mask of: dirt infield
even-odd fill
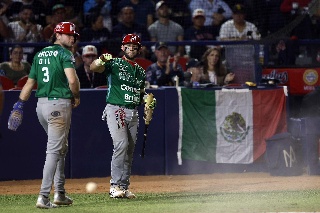
[[[320,176],[308,176],[308,175],[284,177],[272,176],[268,173],[218,173],[220,174],[200,175],[188,175],[166,176],[132,176],[130,189],[135,193],[146,193],[150,192],[154,193],[171,192],[244,192],[267,191],[294,190],[320,189]],[[23,181],[4,181],[0,182],[0,194],[37,194],[39,191],[41,180],[25,180]],[[70,179],[68,179],[66,183],[66,189],[68,193],[85,193],[85,186],[87,182],[92,181],[97,183],[98,185],[97,193],[109,192],[109,183],[110,177],[105,178]]]

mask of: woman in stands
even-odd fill
[[[215,85],[219,85],[220,86],[228,84],[234,79],[235,74],[233,73],[228,73],[226,68],[222,63],[221,55],[221,51],[220,48],[215,47],[211,48],[210,48],[203,54],[202,59],[202,65],[201,69],[202,71],[202,75],[200,83],[211,83]]]
[[[19,79],[29,74],[31,67],[31,66],[28,62],[24,62],[22,61],[23,57],[23,49],[20,45],[15,45],[9,50],[10,60],[11,61],[4,62],[0,64],[0,75],[3,75],[7,77],[13,81],[15,85],[16,85]]]

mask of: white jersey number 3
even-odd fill
[[[42,70],[44,72],[44,76],[43,81],[45,82],[49,82],[49,71],[48,67],[43,67]]]

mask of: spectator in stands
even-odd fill
[[[1,4],[0,2],[0,42],[4,42],[5,40],[9,38],[10,34],[9,32],[8,25],[9,22],[7,17],[6,14],[9,5],[10,4],[6,2],[2,2]],[[0,61],[3,61],[2,56],[2,54],[0,54]],[[0,47],[0,52],[3,52],[3,47]]]
[[[22,0],[20,1],[12,1],[8,9],[7,17],[8,17],[10,22],[16,21],[20,20],[20,11],[22,6],[29,6],[33,8],[33,15],[34,13],[33,21],[34,23],[39,24],[43,27],[46,25],[46,16],[47,10],[43,2],[39,0]]]
[[[168,4],[163,1],[159,1],[156,5],[156,15],[157,13],[158,20],[151,24],[148,29],[151,39],[151,41],[183,41],[184,37],[184,30],[181,25],[177,23],[170,20],[170,14],[169,9],[167,5]],[[169,46],[170,54],[174,54],[177,52],[181,53],[180,54],[180,55],[184,55],[184,47],[179,45],[178,50],[178,52],[176,46]]]
[[[83,14],[82,10],[83,2],[85,0],[67,0],[69,1],[63,0],[51,0],[48,5],[48,8],[50,8],[50,10],[56,5],[60,4],[64,5],[66,11],[65,16],[65,21],[74,23],[76,26],[76,31],[79,31],[83,26],[83,21],[82,23],[83,18]],[[48,14],[46,18],[47,24],[48,24],[52,23],[50,14],[49,16]]]
[[[148,67],[146,71],[146,80],[151,84],[149,85],[168,86],[174,86],[177,80],[178,82],[179,80],[179,85],[182,86],[184,85],[184,72],[182,68],[178,63],[179,57],[175,56],[173,61],[171,64],[170,59],[170,52],[166,43],[164,42],[158,42],[155,47],[156,47],[155,54],[157,58],[157,61]]]
[[[9,5],[5,3],[0,3],[0,42],[2,42],[11,35],[9,33],[8,26],[7,26],[9,22],[9,21],[6,15],[7,10]]]
[[[4,75],[10,79],[15,83],[13,84],[17,84],[18,80],[23,77],[29,74],[31,67],[31,66],[28,62],[24,62],[22,61],[23,57],[23,49],[20,45],[15,45],[9,50],[10,61],[8,61],[0,63],[0,75]]]
[[[19,21],[17,21],[9,22],[8,26],[11,34],[9,39],[7,39],[7,41],[12,42],[24,42],[33,43],[42,41],[43,36],[42,35],[42,31],[43,29],[41,25],[34,22],[34,20],[33,7],[28,5],[23,5],[20,10],[19,17]],[[35,48],[33,47],[25,47],[24,46],[23,51],[25,53],[24,60],[26,60],[30,63],[32,63],[32,60]]]
[[[121,9],[120,16],[120,20],[121,20],[116,26],[115,25],[111,34],[111,38],[123,38],[125,35],[130,34],[135,34],[139,36],[142,40],[146,41],[150,41],[150,37],[149,33],[146,28],[142,25],[135,22],[135,15],[134,10],[133,8],[128,6],[129,7],[124,7]],[[144,46],[143,45],[141,49],[140,56],[138,57],[149,58],[149,49]]]
[[[98,53],[97,48],[92,45],[88,45],[83,48],[82,55],[83,64],[76,69],[77,74],[80,82],[80,87],[83,88],[94,88],[100,86],[105,85],[106,80],[106,76],[105,73],[101,73],[93,72],[90,69],[90,65],[96,58],[97,60]]]
[[[70,49],[70,50],[73,54],[73,56],[75,60],[75,65],[74,63],[75,68],[77,68],[81,65],[82,65],[83,62],[81,54],[79,53],[79,49],[78,45],[79,41],[78,40],[76,41],[75,42]]]
[[[43,31],[43,36],[45,41],[49,42],[51,36],[53,35],[55,26],[59,23],[65,21],[66,21],[66,10],[63,4],[58,4],[53,7],[52,8],[51,23],[46,26]]]
[[[221,55],[221,49],[216,47],[214,47],[209,49],[203,54],[201,62],[202,64],[201,71],[202,71],[201,75],[202,75],[200,82],[203,83],[210,83],[221,86],[227,84],[233,80],[236,74],[232,73],[228,73],[226,67],[222,64]]]
[[[153,23],[154,9],[154,5],[153,1],[149,0],[121,0],[118,4],[118,11],[120,11],[123,7],[127,7],[128,6],[133,8],[136,15],[135,16],[136,22],[140,24],[146,26],[144,27],[148,27]]]
[[[205,18],[205,13],[203,9],[197,9],[193,11],[192,19],[193,25],[186,29],[185,34],[185,40],[197,41],[206,40],[215,40],[216,38],[219,34],[219,30],[217,27],[211,26],[204,26]],[[192,45],[191,47],[189,56],[192,58],[196,58],[200,61],[201,57],[206,50],[207,49],[206,45],[202,45],[198,44],[196,45]]]
[[[88,18],[89,20],[90,26],[84,28],[81,32],[81,36],[80,38],[81,42],[105,42],[110,38],[110,34],[109,30],[105,27],[103,25],[103,18],[101,14],[99,13],[91,13]]]
[[[191,0],[189,5],[191,12],[199,8],[201,8],[205,11],[206,17],[205,26],[213,25],[214,26],[218,26],[220,27],[223,22],[231,18],[232,14],[232,10],[230,8],[227,3],[226,3],[222,0]]]
[[[84,15],[85,25],[87,25],[87,21],[88,17],[91,13],[98,13],[103,16],[103,26],[105,27],[111,32],[113,29],[112,10],[112,0],[88,0],[84,2],[84,9],[83,7]]]
[[[189,87],[195,87],[199,86],[199,85],[201,78],[202,74],[201,76],[202,71],[200,69],[200,62],[198,59],[194,58],[190,58],[186,66],[186,71],[184,74],[184,86]]]
[[[185,29],[192,25],[191,18],[192,20],[192,16],[190,12],[189,5],[190,0],[174,0],[176,1],[165,0],[165,1],[170,9],[170,16],[171,20],[179,24]],[[157,1],[155,1],[155,3],[159,2],[159,0]]]
[[[260,35],[257,28],[254,24],[249,22],[245,20],[246,10],[244,6],[245,5],[237,4],[233,6],[233,12],[232,19],[227,21],[223,23],[220,29],[220,40],[250,40],[254,39],[255,40],[259,40],[261,36]]]

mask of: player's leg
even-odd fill
[[[125,119],[125,110],[118,106],[107,104],[105,109],[107,113],[107,122],[108,126],[113,142],[113,148],[114,146],[111,164],[111,176],[110,185],[111,183],[110,192],[110,197],[124,197],[124,193],[119,187],[120,182],[121,184],[121,179],[123,175],[124,167],[124,161],[125,161],[128,144],[127,131],[127,125]]]
[[[52,185],[52,181],[54,173],[58,159],[57,155],[47,154],[43,170],[43,175],[41,187],[38,199],[37,200],[36,206],[39,208],[54,208],[58,206],[56,205],[51,203],[49,197]],[[36,110],[39,122],[47,133],[48,133],[48,122],[47,103],[47,98],[39,98]]]
[[[70,99],[60,99],[58,100],[53,100],[55,103],[51,107],[50,113],[51,117],[49,119],[49,126],[48,137],[51,144],[52,152],[57,153],[59,157],[58,160],[54,176],[54,203],[60,205],[67,205],[72,204],[72,200],[66,196],[65,187],[65,158],[68,151],[68,136],[70,127],[72,107]]]
[[[126,108],[126,120],[128,124],[128,133],[127,131],[128,137],[128,147],[124,163],[124,172],[121,181],[120,188],[124,190],[125,194],[125,197],[130,198],[135,198],[135,195],[128,190],[130,183],[130,178],[132,165],[134,149],[135,149],[135,145],[137,137],[138,127],[139,122],[138,117],[138,110],[127,110]]]

